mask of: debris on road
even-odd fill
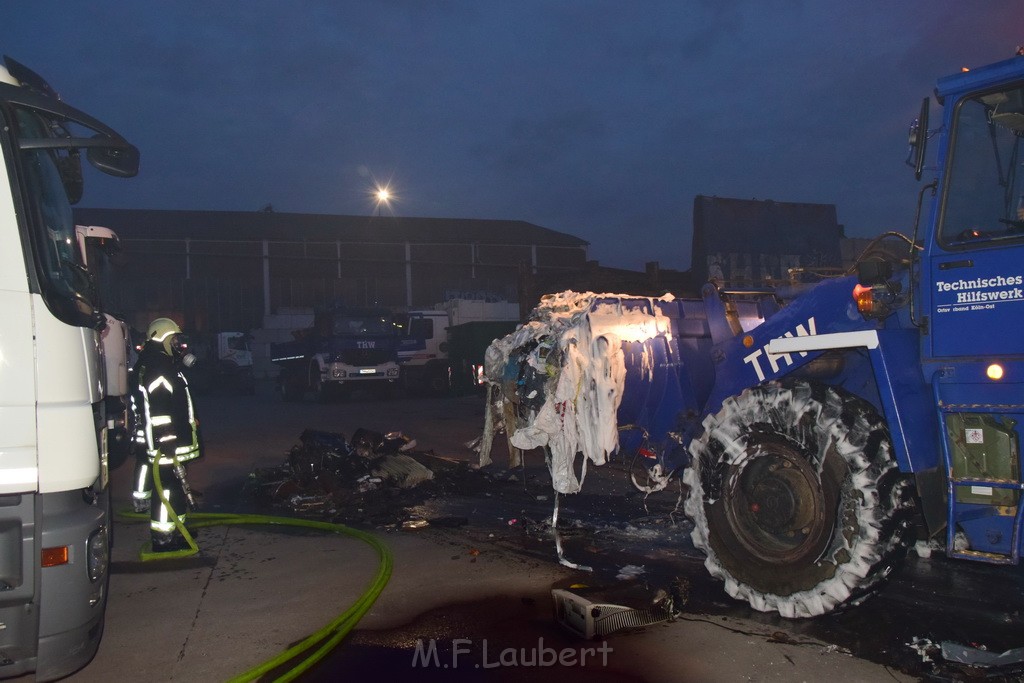
[[[664,590],[651,591],[645,588],[632,587],[627,590],[591,588],[584,587],[570,590],[558,588],[551,591],[556,619],[563,628],[581,638],[588,640],[605,637],[619,631],[639,629],[667,622],[674,619],[681,612],[682,604],[677,604],[671,592]]]
[[[955,680],[989,679],[1000,680],[1021,680],[1020,676],[1024,668],[1024,646],[1001,651],[991,650],[984,644],[977,642],[962,643],[950,640],[937,641],[930,638],[914,637],[905,645],[913,650],[927,668],[930,679]]]
[[[425,528],[429,526],[429,521],[422,519],[417,519],[413,520],[407,520],[402,523],[402,529],[416,529]]]
[[[434,475],[432,471],[408,455],[402,454],[386,455],[380,458],[372,471],[374,477],[385,480],[403,489],[413,488],[426,481],[433,479]]]
[[[629,564],[622,567],[616,577],[619,580],[634,580],[638,578],[646,572],[645,566],[639,565],[635,565]]]
[[[624,572],[633,576],[622,583],[647,584],[651,575],[644,566],[644,549],[659,547],[658,554],[678,547],[689,538],[690,528],[671,519],[672,500],[624,499],[602,492],[618,488],[620,478],[597,478],[588,494],[562,501],[563,495],[551,495],[546,467],[486,468],[415,449],[415,441],[400,433],[357,429],[350,439],[340,433],[306,429],[280,466],[259,468],[252,472],[248,482],[258,505],[292,514],[409,533],[422,533],[431,530],[466,528],[471,538],[534,548],[539,553],[554,540],[556,557],[561,565],[582,571],[597,571],[602,581]],[[586,564],[569,561],[564,551],[583,554]],[[621,559],[611,560],[609,543],[615,546],[615,553],[630,553]],[[569,503],[562,515],[553,514],[551,506]]]
[[[342,434],[307,429],[300,436],[299,443],[290,450],[287,461],[279,467],[256,469],[250,476],[258,503],[288,510],[294,514],[341,517],[349,521],[362,521],[399,525],[406,516],[404,509],[421,503],[437,491],[428,489],[435,476],[428,464],[430,455],[415,452],[416,441],[398,432],[381,433],[363,429],[356,430],[350,442]]]
[[[950,641],[942,641],[941,646],[942,655],[945,660],[980,668],[997,668],[1024,663],[1024,648],[1014,648],[1000,653],[987,650],[984,646],[974,647]]]

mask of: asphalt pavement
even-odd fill
[[[493,509],[485,509],[488,520],[469,518],[467,528],[367,528],[389,547],[395,560],[390,583],[350,636],[321,664],[299,680],[336,680],[343,676],[384,676],[398,680],[513,680],[528,674],[538,680],[753,681],[878,681],[915,679],[811,637],[785,635],[767,623],[728,616],[685,612],[679,620],[595,641],[580,641],[558,626],[551,608],[550,589],[594,580],[590,575],[558,565],[553,552],[520,552],[480,529],[496,523]],[[357,600],[378,572],[380,558],[370,546],[349,536],[283,528],[227,526],[200,530],[200,554],[180,560],[142,562],[137,554],[147,534],[146,525],[118,519],[114,526],[113,564],[104,636],[95,659],[70,681],[150,680],[225,681],[265,661],[327,624]],[[210,396],[197,399],[207,452],[206,459],[190,468],[193,486],[203,492],[205,512],[252,512],[252,500],[245,486],[253,469],[280,464],[304,427],[349,433],[360,427],[382,431],[400,430],[417,440],[417,447],[443,459],[472,460],[463,443],[480,432],[483,406],[479,397],[440,398],[356,399],[336,404],[285,404],[265,385],[255,396]],[[113,474],[115,508],[127,508],[131,474],[126,464]]]

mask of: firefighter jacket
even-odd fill
[[[146,344],[132,372],[133,380],[132,408],[136,419],[136,445],[144,449],[151,464],[160,453],[159,465],[171,465],[176,462],[183,463],[198,458],[200,454],[197,423],[187,381],[181,371],[179,363],[163,352],[160,345],[151,342]]]

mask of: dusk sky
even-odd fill
[[[694,195],[834,204],[849,236],[872,236],[886,230],[910,230],[919,185],[905,163],[908,126],[939,76],[1010,57],[1024,38],[1024,3],[1019,1],[673,0],[663,2],[428,0],[285,2],[279,0],[63,2],[8,2],[0,31],[0,50],[42,74],[71,103],[115,128],[141,149],[141,174],[128,181],[91,176],[83,207],[256,211],[267,204],[282,212],[370,215],[373,183],[391,183],[395,215],[524,220],[588,240],[590,258],[612,266],[641,270],[648,260],[679,270],[689,267]],[[932,124],[937,125],[941,110],[933,103]]]

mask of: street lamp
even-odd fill
[[[386,187],[378,187],[375,195],[377,203],[377,215],[381,216],[381,209],[382,205],[389,205],[392,195]]]

